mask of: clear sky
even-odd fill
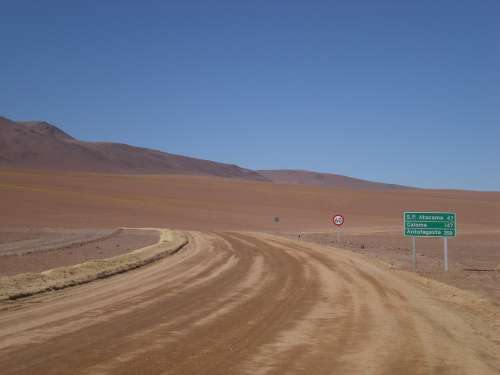
[[[46,120],[82,139],[116,141],[254,168],[306,169],[343,174],[367,179],[425,187],[500,190],[500,0],[470,0],[262,1],[29,1],[3,1],[0,10],[0,114],[15,120]]]

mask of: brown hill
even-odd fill
[[[399,185],[375,182],[335,174],[314,172],[302,170],[258,170],[257,172],[261,175],[276,183],[283,183],[308,185],[343,188],[350,189],[373,189],[377,190],[394,189],[407,189],[408,187]]]
[[[233,165],[188,157],[124,144],[101,142],[86,142],[75,139],[55,126],[45,122],[15,122],[6,118],[0,117],[0,167],[9,167],[33,169],[84,171],[115,173],[140,174],[176,174],[207,175],[263,181],[267,180],[254,171]]]

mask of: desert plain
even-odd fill
[[[188,241],[179,251],[142,267],[83,284],[0,302],[0,367],[5,374],[500,374],[500,193],[488,192],[412,189],[356,189],[203,176],[148,174],[114,174],[1,168],[0,181],[0,280],[24,273],[34,274],[95,259],[108,259],[161,242],[158,230],[168,228],[184,233]],[[442,239],[417,239],[417,273],[411,272],[410,240],[402,236],[402,212],[409,211],[452,211],[457,213],[457,237],[449,240],[449,273],[442,270]],[[334,213],[346,217],[339,242],[331,220]]]

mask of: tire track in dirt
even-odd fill
[[[271,239],[271,241],[309,253],[311,257],[321,260],[323,264],[330,265],[332,271],[342,266],[349,276],[341,278],[345,281],[351,278],[349,287],[353,288],[352,296],[364,296],[362,319],[371,323],[363,323],[358,319],[355,326],[356,332],[364,331],[364,340],[353,341],[351,335],[341,335],[351,340],[345,340],[341,346],[329,347],[342,360],[328,366],[329,372],[339,364],[340,373],[361,373],[369,368],[371,373],[460,374],[480,373],[485,374],[498,372],[500,367],[500,347],[488,341],[472,330],[471,326],[459,316],[416,287],[407,283],[389,272],[385,272],[371,263],[351,253],[344,251],[334,251],[335,257],[330,257],[332,251],[315,253],[316,246],[304,246],[293,241]]]
[[[320,374],[346,373],[465,374],[471,373],[492,374],[500,372],[499,347],[475,332],[463,317],[415,285],[357,255],[262,234],[236,233],[207,233],[189,232],[189,244],[178,253],[146,267],[94,283],[13,303],[0,304],[0,366],[3,374]]]

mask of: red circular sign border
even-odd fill
[[[337,214],[333,216],[332,219],[333,224],[339,227],[343,225],[345,223],[345,219],[343,215],[339,214]],[[338,217],[339,215],[342,219],[342,223],[340,224],[335,223],[335,218]]]

